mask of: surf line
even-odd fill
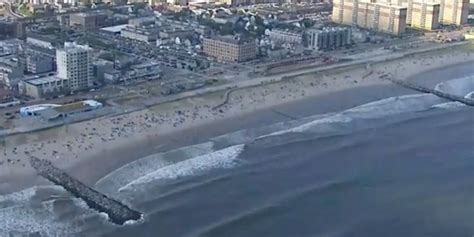
[[[398,80],[391,77],[392,76],[388,76],[384,78],[394,83],[406,88],[424,93],[429,93],[448,100],[456,102],[459,102],[469,106],[474,106],[474,100],[469,99],[462,97],[446,93],[432,89],[427,88],[407,81]]]
[[[67,173],[56,167],[49,161],[30,156],[30,164],[37,172],[40,175],[52,182],[62,187],[73,195],[85,201],[88,206],[93,209],[107,214],[110,221],[115,224],[121,225],[130,220],[139,220],[143,217],[141,213],[130,208],[124,204],[105,195],[93,189],[67,174]]]

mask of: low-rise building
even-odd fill
[[[67,94],[70,91],[68,81],[67,79],[58,78],[57,76],[36,76],[32,77],[25,78],[20,82],[19,89],[20,93],[27,96],[38,99],[41,98],[45,98]]]
[[[104,81],[104,73],[113,69],[114,67],[114,62],[109,61],[101,59],[98,59],[93,62],[93,75],[96,79],[97,81],[102,82]]]
[[[22,64],[18,59],[18,58],[11,56],[7,56],[9,57],[4,57],[0,58],[0,83],[4,85],[6,87],[10,89],[16,89],[17,86],[20,79],[23,77],[25,68]]]
[[[56,68],[56,51],[54,45],[59,42],[53,42],[49,40],[42,37],[37,37],[27,36],[26,53],[26,70],[31,73],[35,74],[39,74],[54,71]]]
[[[0,88],[0,108],[4,108],[14,106],[21,104],[21,101],[15,98],[14,99],[13,93],[12,91],[4,89],[5,88]]]
[[[69,23],[71,27],[76,27],[81,29],[88,30],[96,29],[103,25],[107,16],[108,15],[102,12],[88,12],[86,13],[81,13],[71,14],[69,18]]]
[[[130,19],[128,24],[125,28],[121,30],[121,36],[129,39],[149,43],[153,43],[158,39],[159,33],[160,28],[156,21],[154,17],[147,17],[143,18]]]
[[[284,43],[297,44],[301,44],[302,42],[303,37],[303,33],[294,31],[286,30],[273,29],[273,30],[269,32],[269,38],[275,43]]]
[[[52,72],[54,69],[54,58],[41,54],[27,54],[26,61],[27,67],[27,71],[34,74],[39,74],[43,73]]]
[[[193,30],[197,33],[206,36],[210,34],[211,30],[211,28],[207,26],[199,24],[199,22],[195,21],[189,21],[187,22],[169,19],[160,19],[160,20],[163,24],[164,25],[168,25],[177,28],[189,28]]]
[[[219,60],[229,62],[244,62],[256,58],[256,43],[254,39],[242,39],[237,36],[217,36],[219,37],[203,38],[203,53],[209,56],[211,56]]]
[[[166,27],[162,27],[159,32],[159,38],[162,39],[169,39],[182,38],[186,37],[191,36],[194,34],[194,30],[190,28],[182,28]]]
[[[55,107],[51,107],[37,112],[41,118],[47,121],[55,120],[60,119],[65,119],[70,116],[83,113],[88,112],[102,108],[103,104],[97,101],[93,100],[85,100],[83,101],[62,105]]]
[[[130,67],[130,70],[126,71],[124,77],[124,81],[142,80],[144,79],[149,80],[158,79],[160,76],[160,68],[158,63],[154,62],[147,62],[145,63],[138,64]]]
[[[106,83],[110,83],[129,82],[140,80],[152,80],[159,79],[161,75],[160,67],[158,63],[154,62],[147,62],[130,66],[130,69],[120,71],[111,69],[110,68],[104,72],[103,76]]]
[[[20,116],[25,117],[37,116],[47,121],[59,119],[65,119],[70,116],[95,110],[102,108],[103,104],[97,101],[93,100],[86,100],[62,105],[58,104],[40,104],[28,106],[20,108]]]

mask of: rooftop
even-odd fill
[[[55,82],[65,80],[57,77],[58,76],[52,75],[54,76],[48,76],[40,77],[36,76],[31,78],[27,78],[23,81],[26,83],[36,86],[47,83]]]
[[[122,30],[127,27],[127,24],[122,24],[124,25],[119,25],[108,27],[101,28],[101,30],[114,33],[118,33]]]
[[[240,44],[249,43],[254,39],[250,38],[242,38],[235,36],[230,35],[227,35],[223,36],[215,36],[210,38],[210,39],[217,40],[224,42],[235,44]]]
[[[62,105],[63,106],[52,108],[56,111],[60,113],[66,113],[75,111],[80,110],[84,108],[90,107],[89,106],[89,105],[82,102],[75,102],[77,103],[73,103]]]
[[[5,67],[19,67],[20,65],[19,61],[17,57],[13,55],[7,55],[9,56],[0,57],[0,65],[4,66]]]
[[[64,43],[64,48],[60,49],[58,49],[59,51],[72,52],[82,52],[90,50],[92,50],[93,49],[86,45],[81,45],[74,43],[73,43],[68,42]]]

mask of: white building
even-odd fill
[[[93,75],[92,52],[92,48],[87,46],[79,45],[72,43],[65,43],[64,48],[56,50],[57,66],[57,76],[62,79],[68,79],[69,89],[73,91],[77,90],[81,90],[89,88],[93,86]]]

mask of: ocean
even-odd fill
[[[449,102],[432,95],[416,93],[385,98],[339,111],[307,116],[225,134],[201,143],[147,156],[127,164],[103,177],[96,183],[95,188],[145,213],[143,220],[122,226],[116,226],[109,223],[106,216],[91,210],[80,200],[72,197],[59,186],[37,186],[0,197],[0,236],[203,236],[240,236],[398,236],[474,236],[474,109],[461,104]],[[474,75],[439,83],[436,89],[462,96],[472,97],[474,89]]]

